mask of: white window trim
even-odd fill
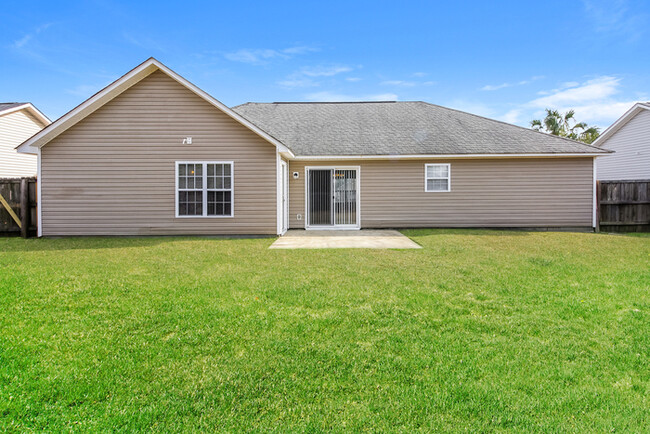
[[[425,192],[438,193],[443,193],[451,191],[451,168],[449,163],[431,163],[425,164],[424,171],[424,184]],[[447,166],[447,177],[428,177],[427,170],[431,166]],[[428,190],[428,179],[436,180],[440,180],[444,179],[447,180],[447,190]]]
[[[234,186],[235,182],[234,171],[234,161],[175,161],[175,218],[234,218],[235,201]],[[203,167],[202,173],[203,209],[203,215],[179,215],[179,190],[178,181],[179,165],[182,164],[201,164]],[[227,164],[231,166],[231,184],[230,189],[220,189],[217,191],[231,191],[231,211],[230,215],[207,215],[208,208],[207,205],[207,194],[208,190],[207,185],[207,164]]]

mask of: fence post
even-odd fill
[[[29,187],[27,178],[21,178],[20,187],[20,200],[21,222],[21,235],[23,238],[27,238],[30,221],[29,191]]]

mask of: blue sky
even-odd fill
[[[9,2],[0,12],[0,101],[31,101],[53,120],[152,55],[230,107],[249,101],[372,100],[422,100],[522,125],[543,114],[543,108],[575,109],[580,120],[606,127],[637,100],[650,100],[650,1],[503,1],[499,2],[371,1],[176,2],[172,1],[140,2],[99,0],[78,2],[53,1]]]

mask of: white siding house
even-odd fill
[[[37,172],[37,156],[17,152],[15,148],[29,138],[52,122],[30,103],[0,103],[0,178],[36,176]]]
[[[616,152],[598,159],[597,164],[597,179],[602,180],[643,180],[650,179],[650,103],[637,103],[610,127],[595,141],[594,145]]]

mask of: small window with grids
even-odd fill
[[[425,164],[425,192],[450,192],[450,164]]]
[[[176,162],[177,179],[176,210],[176,217],[233,217],[233,162]]]

